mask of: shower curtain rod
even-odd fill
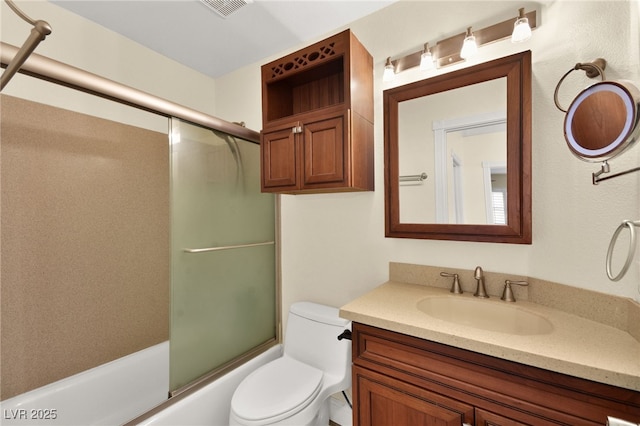
[[[12,11],[22,19],[33,26],[29,36],[20,49],[14,56],[13,60],[8,64],[5,71],[0,78],[0,92],[2,90],[24,62],[35,49],[41,41],[45,39],[47,35],[51,34],[51,26],[45,21],[32,19],[18,8],[12,0],[5,0],[6,4],[12,9]]]
[[[167,117],[175,117],[191,123],[220,131],[258,144],[260,140],[259,133],[246,127],[217,118],[127,86],[97,75],[38,54],[32,53],[26,60],[18,72],[68,87]],[[0,41],[0,64],[3,68],[7,67],[18,53],[19,48]]]

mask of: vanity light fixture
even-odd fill
[[[526,41],[530,39],[532,33],[528,18],[524,15],[524,8],[519,8],[519,14],[518,19],[514,22],[514,26],[511,38],[512,43],[518,43]]]
[[[467,39],[471,40],[475,39],[475,52],[483,45],[509,38],[524,41],[530,38],[531,29],[536,29],[536,10],[526,13],[522,7],[518,12],[518,16],[472,32],[470,27],[464,32],[433,43],[425,43],[422,49],[392,61],[388,57],[384,67],[391,70],[385,72],[384,81],[392,81],[394,74],[419,66],[421,70],[426,66],[426,61],[423,66],[423,56],[430,54],[435,68],[456,64],[472,55],[467,55],[467,47],[461,52],[461,47]],[[520,34],[525,33],[524,39]],[[470,43],[469,48],[473,50]]]
[[[433,56],[429,47],[429,43],[425,43],[423,53],[422,51],[420,62],[420,71],[428,71],[434,69],[435,65]]]
[[[391,61],[389,56],[386,61],[383,76],[383,81],[388,82],[392,81],[394,79],[395,75],[395,67],[393,63]]]
[[[464,59],[468,59],[472,57],[477,54],[478,48],[475,37],[471,31],[471,27],[468,27],[466,33],[462,46],[460,53],[460,57]]]

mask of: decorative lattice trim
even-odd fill
[[[332,42],[321,46],[316,50],[311,52],[306,52],[290,60],[273,65],[271,68],[272,73],[270,78],[279,77],[298,70],[312,64],[317,61],[337,54],[334,48],[336,42]]]

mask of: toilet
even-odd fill
[[[247,376],[236,389],[232,398],[229,425],[261,426],[266,425],[329,425],[329,398],[332,394],[348,389],[351,384],[351,344],[350,337],[342,338],[343,331],[351,329],[350,321],[340,318],[336,308],[309,302],[296,302],[290,308],[284,342],[284,351],[283,356],[260,367]]]

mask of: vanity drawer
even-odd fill
[[[640,393],[513,362],[361,324],[353,323],[353,364],[358,366],[446,396],[471,405],[477,408],[501,415],[508,414],[510,418],[525,424],[604,425],[608,415],[640,422]]]

